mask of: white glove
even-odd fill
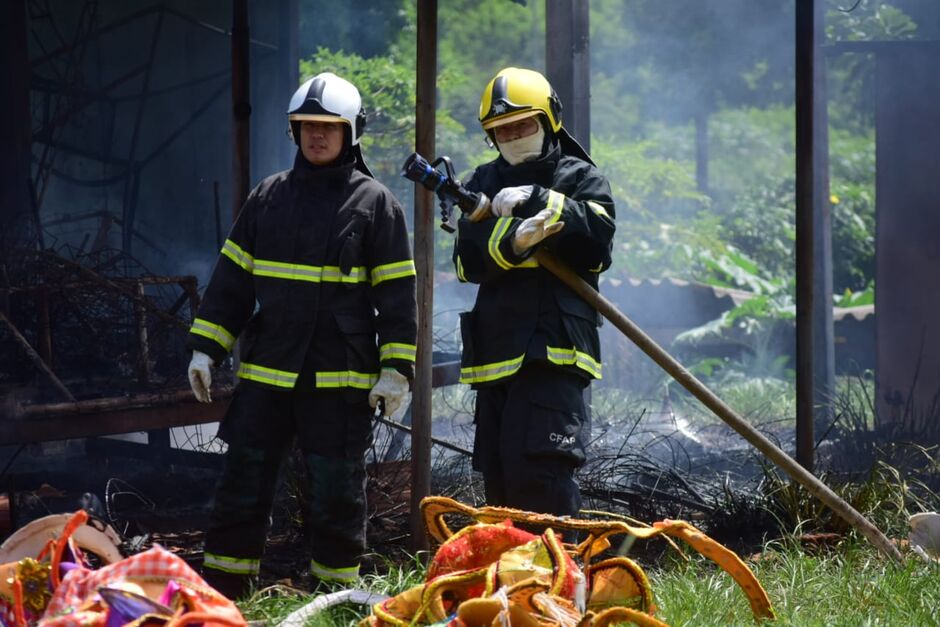
[[[511,216],[515,207],[523,203],[529,199],[533,191],[533,185],[525,185],[527,186],[510,187],[504,188],[497,193],[492,200],[491,206],[491,210],[494,216],[499,217],[504,217]]]
[[[535,215],[522,221],[515,232],[512,242],[512,248],[516,255],[520,255],[546,238],[560,231],[564,226],[565,222],[559,221],[547,226],[547,222],[556,216],[556,210],[549,208],[545,208]]]
[[[384,415],[388,417],[393,415],[402,405],[409,392],[409,383],[406,377],[393,368],[383,368],[379,380],[371,390],[369,394],[369,403],[372,408],[376,407],[380,398],[384,400]]]
[[[214,361],[207,354],[194,350],[188,370],[188,375],[191,387],[195,397],[200,402],[207,403],[211,402],[210,388],[212,379],[210,367],[214,366]]]

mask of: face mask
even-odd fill
[[[541,156],[545,134],[544,128],[539,123],[539,128],[537,132],[529,136],[511,141],[498,144],[498,149],[505,160],[512,165],[516,165],[523,162],[535,159]]]

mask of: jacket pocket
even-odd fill
[[[363,237],[361,232],[357,230],[355,231],[350,231],[343,242],[339,255],[339,267],[342,274],[349,276],[353,268],[364,265],[363,248]]]
[[[575,466],[580,466],[585,460],[586,438],[590,435],[585,432],[589,424],[586,419],[583,398],[580,394],[571,394],[572,390],[549,388],[536,388],[530,394],[531,410],[529,414],[524,453],[528,456],[544,456],[557,457],[568,461]]]
[[[346,344],[346,369],[359,372],[376,373],[378,369],[378,349],[376,343],[376,334],[372,319],[351,313],[334,313],[334,318]]]
[[[469,312],[463,312],[459,314],[462,348],[461,365],[466,367],[474,364],[473,339],[475,314],[471,311]]]
[[[562,313],[566,316],[572,316],[592,322],[595,326],[599,326],[599,314],[592,306],[575,294],[566,289],[556,291],[555,295],[558,306]]]
[[[572,293],[564,292],[556,292],[556,298],[561,314],[563,325],[570,341],[578,349],[586,352],[596,359],[600,358],[601,350],[597,328],[599,326],[600,318],[599,314],[586,302]]]

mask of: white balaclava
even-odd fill
[[[512,165],[516,165],[540,157],[542,153],[545,136],[545,131],[543,125],[539,123],[537,132],[528,136],[507,142],[497,143],[499,151],[505,160]]]

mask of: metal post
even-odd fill
[[[232,8],[233,12],[231,51],[232,59],[232,92],[234,148],[233,153],[233,184],[232,217],[233,221],[238,215],[249,193],[250,177],[250,82],[248,0],[233,0]]]
[[[416,551],[426,549],[428,545],[419,505],[421,500],[430,493],[432,358],[432,322],[435,214],[433,193],[420,184],[415,184],[414,236],[417,279],[418,330],[416,365],[416,374],[413,386],[412,421],[412,480],[410,522],[411,536],[411,550]],[[436,73],[437,63],[437,0],[417,0],[417,53],[415,150],[420,154],[434,156],[435,150]]]
[[[833,317],[833,283],[832,226],[829,184],[829,148],[826,79],[826,57],[820,49],[825,40],[825,8],[823,2],[815,2],[813,49],[820,54],[814,53],[813,70],[814,97],[812,105],[814,125],[813,144],[814,163],[813,182],[814,204],[813,208],[814,234],[814,307],[812,312],[814,345],[813,350],[814,370],[813,389],[815,425],[826,426],[833,420],[832,400],[835,389],[835,339]]]
[[[813,317],[815,292],[814,243],[814,175],[815,171],[813,103],[814,99],[814,44],[815,0],[804,0],[795,4],[795,89],[796,133],[796,314],[796,459],[807,471],[812,471],[814,460],[814,348]]]
[[[546,75],[556,92],[564,108],[562,115],[565,128],[586,150],[590,151],[590,89],[589,0],[546,0]]]

